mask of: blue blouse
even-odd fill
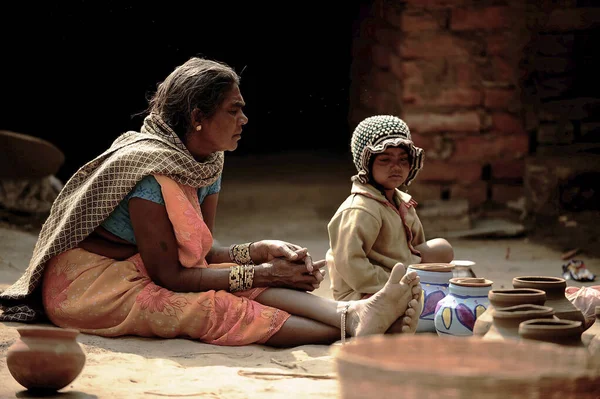
[[[163,205],[165,204],[160,185],[153,175],[149,175],[140,180],[132,190],[117,206],[114,210],[101,224],[105,229],[119,237],[131,243],[136,244],[133,228],[130,217],[128,206],[129,200],[135,197],[145,199]],[[211,185],[198,188],[198,200],[201,205],[206,197],[206,196],[220,192],[221,188],[221,176]]]

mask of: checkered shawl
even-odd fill
[[[151,114],[145,118],[140,132],[127,132],[118,137],[109,149],[79,169],[65,185],[53,204],[48,218],[42,228],[28,267],[19,280],[0,294],[0,320],[5,321],[31,322],[40,318],[43,314],[41,298],[36,290],[40,284],[46,262],[53,257],[75,247],[106,219],[119,203],[143,177],[152,174],[166,175],[179,183],[194,187],[200,187],[212,184],[222,173],[224,158],[223,152],[215,152],[204,162],[197,162],[170,127],[157,114]]]

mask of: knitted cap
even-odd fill
[[[359,173],[352,178],[364,184],[368,182],[370,173],[369,168],[369,163],[373,154],[378,154],[383,152],[389,147],[395,147],[399,146],[405,148],[411,160],[410,170],[407,178],[404,184],[409,185],[423,166],[423,149],[418,147],[414,146],[409,129],[405,122],[397,117],[389,115],[377,115],[365,119],[358,124],[353,133],[351,141],[351,149],[353,161]]]

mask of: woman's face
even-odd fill
[[[242,109],[246,105],[239,89],[238,85],[234,85],[227,94],[224,100],[212,117],[203,119],[195,111],[193,116],[194,124],[191,131],[186,137],[186,146],[192,155],[200,159],[204,158],[217,151],[232,151],[236,149],[242,133],[242,127],[249,121]],[[201,125],[201,130],[196,130],[197,125]]]

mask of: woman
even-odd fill
[[[197,191],[218,182],[223,166],[223,151],[236,149],[247,118],[243,112],[244,101],[239,89],[239,76],[227,65],[199,58],[193,58],[174,70],[160,86],[150,102],[150,112],[139,132],[128,132],[120,136],[107,151],[78,170],[61,191],[40,234],[29,268],[19,280],[0,295],[3,320],[32,321],[43,312],[56,325],[102,336],[131,335],[169,337],[188,337],[219,345],[240,345],[262,343],[273,346],[289,346],[333,342],[346,334],[354,336],[382,333],[389,329],[414,332],[420,309],[420,283],[415,273],[403,275],[404,267],[398,264],[384,288],[369,299],[349,302],[337,302],[306,293],[318,287],[323,278],[319,270],[326,261],[312,262],[305,248],[280,241],[265,240],[223,248],[214,246],[212,236],[203,218]]]

